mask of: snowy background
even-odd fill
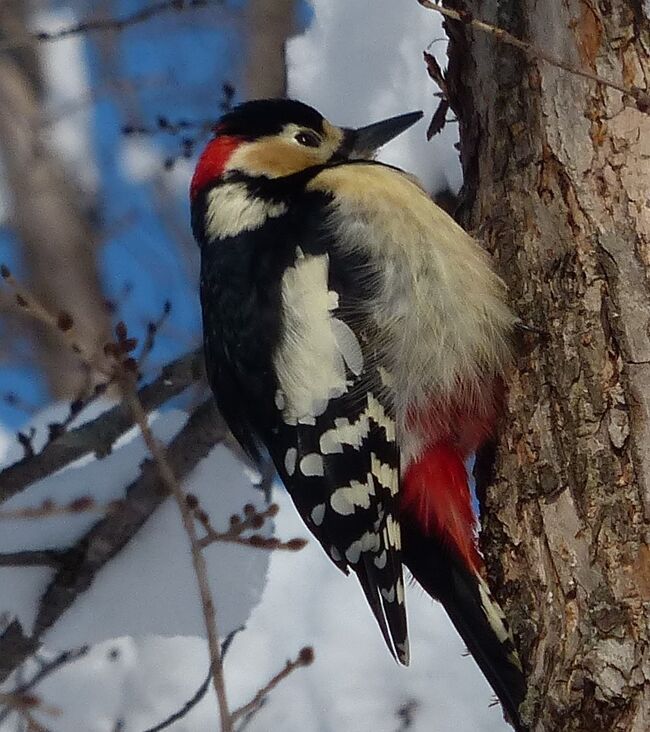
[[[159,115],[197,119],[211,118],[225,78],[238,86],[238,57],[243,35],[236,16],[242,2],[232,2],[212,21],[208,10],[152,22],[120,34],[120,55],[109,60],[96,39],[80,36],[43,46],[51,116],[50,139],[97,199],[107,236],[102,252],[102,277],[107,293],[117,301],[130,330],[156,316],[166,298],[175,306],[152,355],[152,368],[196,345],[200,336],[196,289],[197,254],[189,237],[186,192],[194,160],[176,159],[168,171],[163,162],[178,151],[178,139],[161,136],[126,136],[119,131],[135,118],[150,123]],[[391,660],[356,582],[335,569],[314,543],[299,553],[274,552],[217,544],[205,552],[222,635],[242,626],[225,658],[229,704],[234,708],[244,703],[303,646],[314,646],[315,662],[282,682],[247,728],[252,732],[382,732],[415,731],[494,732],[507,729],[487,685],[440,608],[414,587],[407,593],[413,664],[404,670]],[[183,705],[202,684],[209,663],[188,548],[176,507],[168,501],[45,636],[44,656],[91,643],[90,653],[51,675],[35,689],[44,703],[61,711],[57,716],[34,715],[52,732],[144,732]],[[335,123],[353,126],[421,108],[429,119],[438,104],[421,56],[428,46],[444,67],[445,42],[438,18],[410,0],[316,0],[299,6],[298,33],[287,45],[289,94],[315,106]],[[117,498],[137,473],[145,452],[136,430],[130,431],[103,461],[85,458],[3,504],[2,511],[40,504],[45,497],[62,503],[89,493],[100,503]],[[50,404],[37,371],[22,364],[0,363],[0,388],[39,408],[29,420],[13,401],[0,408],[0,463],[9,464],[22,455],[14,437],[15,428],[36,425],[38,435],[67,408]],[[423,121],[386,147],[381,158],[418,174],[430,191],[461,184],[452,125],[428,144]],[[247,500],[262,506],[260,492],[251,486],[248,473],[224,447],[216,447],[185,483],[214,519],[238,512]],[[27,521],[0,519],[0,553],[73,544],[98,517],[92,514]],[[1,568],[0,573],[0,613],[30,628],[38,601],[52,574],[48,568]],[[210,691],[188,715],[168,728],[177,732],[200,732],[217,729],[216,704]],[[38,17],[37,29],[54,30],[84,16],[101,3],[55,3]],[[272,499],[282,508],[275,520],[275,535],[283,539],[308,535],[282,489],[276,485]],[[7,223],[9,205],[0,185],[0,258],[19,274],[21,265]],[[185,424],[187,404],[153,417],[156,434],[166,442]],[[14,713],[0,722],[2,732],[21,729]],[[2,688],[9,689],[34,671],[29,664]],[[144,4],[124,0],[111,6],[125,12]],[[125,84],[115,99],[116,68]]]

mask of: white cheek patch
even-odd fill
[[[287,424],[313,424],[313,418],[323,414],[330,400],[347,392],[346,367],[354,374],[362,373],[363,359],[360,345],[353,331],[344,323],[331,314],[338,304],[338,298],[328,288],[329,259],[327,255],[304,255],[285,271],[281,284],[283,336],[274,356],[274,365],[280,386],[285,397],[284,420]]]
[[[212,189],[207,196],[207,204],[205,218],[205,226],[209,239],[222,239],[235,236],[245,231],[252,231],[259,228],[270,218],[275,218],[287,212],[287,205],[281,202],[275,203],[259,198],[250,196],[246,185],[242,183],[224,183]]]

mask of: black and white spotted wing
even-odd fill
[[[346,291],[354,264],[345,263],[326,253],[312,255],[299,249],[295,261],[283,278],[283,329],[274,359],[278,385],[275,396],[276,422],[266,441],[280,474],[304,520],[336,564],[344,570],[351,568],[357,575],[389,647],[403,663],[409,662],[401,561],[400,528],[396,518],[396,500],[399,483],[399,457],[392,406],[381,378],[381,357],[374,348],[369,325]],[[307,356],[311,348],[316,357]]]
[[[374,342],[359,294],[369,292],[367,265],[333,252],[326,236],[304,230],[304,217],[299,224],[281,217],[255,233],[237,236],[203,251],[201,287],[207,372],[220,408],[238,440],[254,455],[261,442],[268,450],[303,519],[335,563],[344,571],[354,570],[390,649],[403,664],[409,660],[401,560],[400,527],[395,515],[399,477],[399,454],[391,405],[382,376],[382,358],[372,347]],[[297,225],[301,228],[303,247],[283,246],[283,242],[295,242]]]

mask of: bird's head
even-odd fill
[[[190,193],[193,201],[201,193],[229,174],[239,174],[248,177],[282,178],[310,168],[350,159],[370,159],[380,147],[401,133],[422,117],[422,112],[414,112],[394,117],[357,129],[338,127],[329,122],[313,108],[296,100],[272,99],[251,101],[241,104],[221,118],[215,128],[215,134],[201,155],[192,180]]]

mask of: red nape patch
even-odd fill
[[[477,549],[475,535],[475,520],[472,508],[467,472],[462,457],[454,447],[446,442],[440,442],[428,448],[421,457],[407,468],[404,478],[401,493],[401,510],[413,516],[424,533],[429,536],[435,534],[454,547],[469,567],[479,572],[483,563]]]
[[[198,193],[222,174],[229,159],[235,150],[242,142],[242,138],[235,136],[221,135],[210,141],[199,158],[190,186],[190,196],[193,200]]]

